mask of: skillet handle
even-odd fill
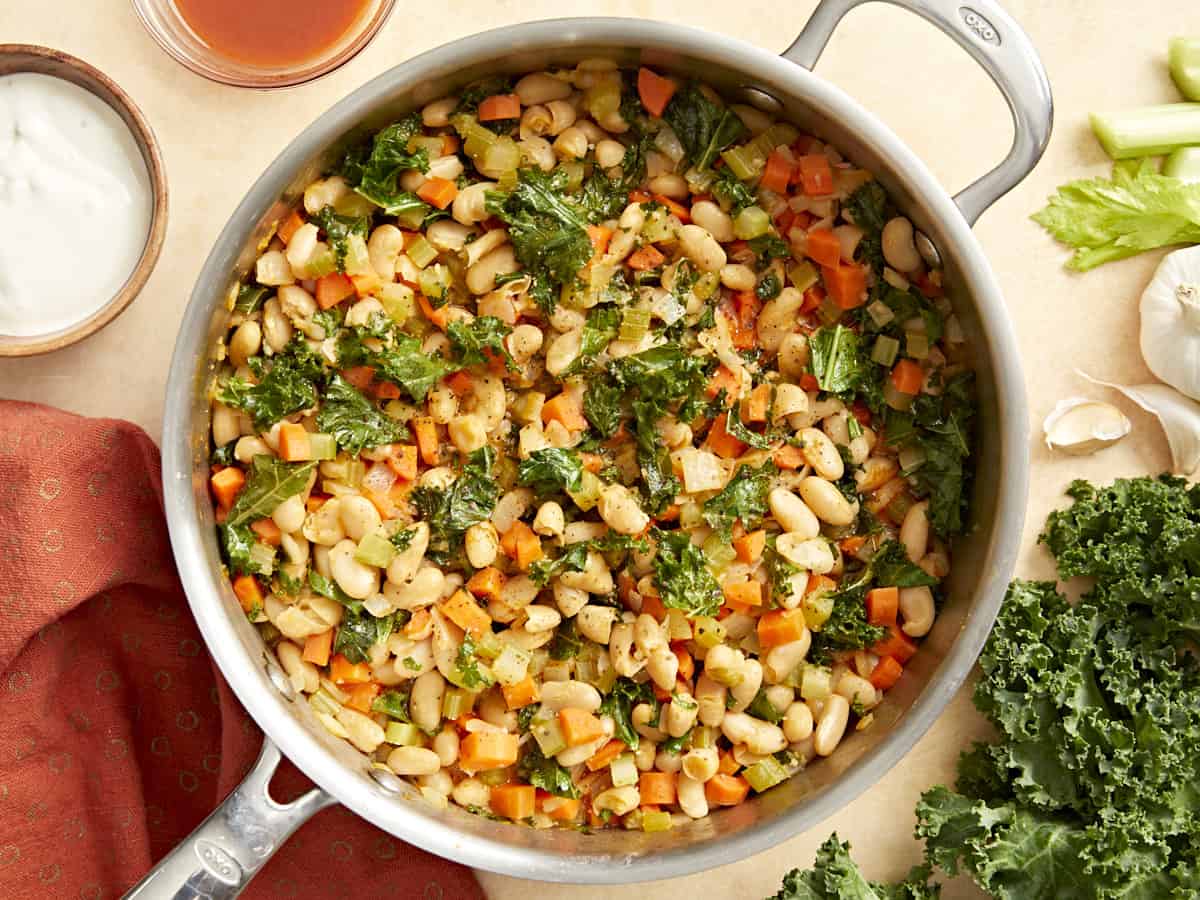
[[[318,787],[289,804],[279,804],[269,796],[268,784],[282,758],[280,752],[269,740],[265,740],[256,762],[246,777],[202,824],[164,858],[124,896],[125,900],[225,900],[237,897],[251,879],[292,833],[317,812],[334,803],[334,799]]]
[[[981,65],[1004,95],[1014,120],[1014,140],[1008,155],[999,165],[953,197],[970,225],[993,203],[1019,183],[1029,173],[1041,157],[1049,140],[1053,119],[1053,101],[1046,72],[1026,33],[994,0],[882,0],[921,16],[947,34]],[[799,37],[783,53],[784,58],[812,70],[839,22],[848,11],[870,0],[821,0]]]

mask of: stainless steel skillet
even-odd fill
[[[403,63],[353,92],[302,132],[256,182],[226,225],[202,271],[183,319],[170,372],[162,446],[167,516],[174,553],[196,620],[215,659],[238,697],[268,737],[252,773],[192,835],[131,891],[130,897],[233,897],[292,832],[318,810],[338,801],[402,840],[465,864],[518,877],[585,884],[634,882],[679,876],[745,858],[811,827],[864,791],[903,756],[932,723],[969,673],[997,612],[1018,549],[1028,485],[1028,417],[1016,342],[994,274],[969,226],[1034,167],[1049,138],[1053,108],[1047,78],[1024,32],[991,0],[891,0],[944,30],[977,60],[1001,89],[1014,116],[1015,140],[1006,160],[952,199],[896,135],[839,89],[810,72],[840,18],[863,0],[822,0],[803,32],[782,57],[721,35],[666,23],[602,18],[546,21],[505,28],[463,39]],[[972,531],[957,543],[950,601],[906,676],[877,711],[875,727],[847,738],[835,755],[753,801],[665,833],[539,831],[475,817],[459,809],[434,810],[398,779],[371,772],[363,755],[328,734],[297,698],[240,608],[221,572],[206,484],[212,347],[224,327],[228,289],[253,262],[253,248],[284,206],[347,143],[407,111],[491,72],[523,72],[600,55],[702,79],[725,93],[782,115],[834,144],[857,163],[877,173],[897,202],[939,249],[955,301],[976,354],[981,408]],[[276,804],[265,789],[282,751],[320,787],[289,805]]]

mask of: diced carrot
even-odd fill
[[[662,622],[666,616],[666,609],[661,600],[661,597],[656,594],[643,594],[640,612],[650,615],[657,621]]]
[[[861,535],[852,535],[839,541],[838,545],[843,554],[852,556],[857,554],[866,542],[867,538]]]
[[[744,422],[765,423],[767,419],[767,414],[771,396],[771,384],[763,383],[753,389],[748,397],[742,403],[742,418]]]
[[[905,664],[917,653],[917,645],[894,624],[889,627],[889,635],[870,648],[871,652],[880,657],[890,656],[896,658],[897,662]]]
[[[808,232],[806,255],[824,267],[836,268],[839,264],[841,256],[841,244],[831,228],[814,228]]]
[[[664,77],[645,67],[640,67],[638,74],[637,84],[640,101],[645,108],[652,116],[661,117],[667,105],[677,89],[678,85],[671,79]]]
[[[879,626],[888,626],[896,624],[898,609],[898,588],[892,586],[871,589],[866,596],[866,611],[869,624]]]
[[[594,474],[600,472],[604,467],[605,462],[604,457],[599,454],[587,452],[581,452],[580,455],[584,470]]]
[[[356,366],[344,369],[340,373],[344,379],[359,391],[365,391],[369,389],[374,380],[374,369],[369,366]]]
[[[832,172],[829,160],[824,154],[810,154],[801,156],[798,161],[799,182],[804,193],[810,196],[830,195],[833,191],[833,181]]]
[[[421,640],[427,637],[432,626],[432,617],[427,608],[416,610],[402,629],[404,635],[410,639]]]
[[[622,740],[612,739],[599,750],[586,760],[586,766],[589,771],[598,771],[606,767],[626,750],[627,746]]]
[[[311,494],[305,502],[306,512],[310,513],[315,512],[325,503],[328,498],[317,494]]]
[[[264,599],[261,588],[256,578],[250,575],[241,575],[233,580],[233,589],[244,612],[249,612],[256,608],[262,609]]]
[[[509,557],[515,561],[519,569],[526,571],[532,563],[542,558],[544,554],[540,539],[527,524],[518,520],[501,537],[501,547]]]
[[[349,275],[350,280],[353,285],[355,292],[359,297],[363,297],[375,294],[382,288],[383,284],[382,280],[374,271],[366,273],[357,273]]]
[[[869,408],[860,401],[854,401],[848,408],[851,413],[864,428],[871,426],[872,420],[872,414]]]
[[[741,804],[748,795],[750,786],[747,780],[740,776],[719,773],[705,783],[705,791],[706,797],[711,805],[722,806],[729,806]]]
[[[480,102],[478,108],[478,118],[480,122],[495,121],[519,118],[521,114],[521,102],[518,94],[498,94],[489,97]]]
[[[386,460],[388,466],[398,478],[407,482],[415,481],[418,469],[418,451],[416,445],[403,444],[394,445]]]
[[[532,785],[520,784],[503,784],[490,788],[489,805],[492,812],[499,816],[517,821],[531,817],[535,813],[536,790]]]
[[[732,370],[721,364],[710,378],[705,390],[706,396],[710,399],[715,398],[723,388],[726,392],[728,397],[732,398],[739,386],[739,380]]]
[[[725,599],[730,605],[744,607],[756,607],[762,605],[762,584],[755,580],[726,583],[723,587],[723,592]]]
[[[343,273],[331,273],[317,278],[315,294],[315,298],[319,307],[324,310],[334,307],[346,299],[355,295],[355,287],[349,276]]]
[[[501,690],[508,709],[513,710],[525,707],[537,701],[539,697],[539,690],[537,684],[531,676],[527,675],[524,679],[514,684],[501,686]]]
[[[729,750],[721,750],[719,756],[718,773],[726,775],[732,775],[739,770],[740,765]]]
[[[450,305],[447,303],[435,309],[424,294],[418,292],[417,296],[418,304],[423,314],[438,328],[444,331],[449,323],[449,313]]]
[[[775,216],[774,221],[777,229],[782,235],[786,236],[797,220],[797,214],[786,205],[782,212]]]
[[[612,229],[602,225],[589,225],[586,230],[595,255],[598,256],[602,255],[606,250],[613,234]]]
[[[381,692],[381,686],[379,682],[373,681],[356,685],[347,692],[349,696],[345,705],[365,714],[369,714],[371,710],[371,705]]]
[[[457,396],[462,396],[468,393],[472,388],[474,384],[474,380],[472,376],[464,370],[460,370],[444,378],[444,382],[447,388]]]
[[[490,632],[492,620],[488,613],[479,606],[472,595],[464,590],[460,589],[439,605],[439,611],[465,631],[477,636]]]
[[[661,806],[670,805],[676,802],[676,777],[674,773],[654,771],[648,771],[641,774],[639,780],[639,786],[640,800],[643,805],[657,805]]]
[[[577,393],[564,391],[543,403],[541,414],[543,423],[548,424],[552,421],[558,421],[569,431],[581,431],[588,428],[588,422],[583,412],[582,397]]]
[[[223,524],[227,521],[230,510],[223,506],[218,506],[214,513],[214,519],[217,525]]]
[[[726,426],[728,414],[717,416],[705,440],[705,446],[720,457],[727,459],[735,459],[745,452],[747,445],[739,439],[728,433]]]
[[[718,305],[718,310],[729,323],[730,337],[735,348],[742,350],[753,349],[757,344],[756,320],[743,316],[735,305],[727,301],[723,301]]]
[[[628,200],[629,204],[638,203],[645,203],[647,202],[652,198],[648,192],[640,190],[634,190],[629,193]]]
[[[810,573],[805,588],[805,597],[835,592],[837,588],[837,583],[832,579],[825,575],[819,575],[815,573]]]
[[[902,359],[896,363],[891,373],[891,379],[893,384],[898,391],[907,395],[915,395],[919,393],[924,379],[923,371],[918,363],[909,359]]]
[[[668,211],[679,219],[684,224],[691,224],[690,208],[684,206],[675,200],[662,194],[652,194],[652,200],[665,207]]]
[[[543,811],[551,820],[562,822],[571,822],[578,816],[581,806],[581,800],[577,798],[558,797],[551,795],[545,803]]]
[[[296,232],[305,224],[305,220],[297,210],[292,210],[284,220],[277,225],[276,233],[284,244],[288,244]]]
[[[413,418],[412,423],[419,453],[422,461],[427,465],[436,466],[440,460],[440,451],[436,424],[432,418],[427,416],[418,416]]]
[[[457,195],[458,188],[455,182],[448,179],[435,176],[430,176],[422,183],[416,192],[421,199],[440,210],[446,209],[453,201]]]
[[[331,628],[323,632],[307,637],[305,643],[302,656],[304,661],[309,662],[320,667],[326,666],[329,661],[335,630]]]
[[[820,390],[820,385],[816,376],[811,373],[805,373],[800,376],[799,385],[804,391],[816,391]]]
[[[672,503],[660,513],[654,517],[654,522],[670,522],[677,521],[681,513],[681,507],[677,504]]]
[[[445,134],[441,136],[442,140],[442,155],[447,156],[455,154],[459,151],[460,145],[459,139],[456,135],[450,134]]]
[[[279,546],[281,542],[282,533],[280,529],[273,519],[267,517],[252,522],[250,526],[252,531],[265,543],[272,546]]]
[[[888,690],[897,683],[903,673],[903,668],[897,660],[890,656],[881,657],[868,678],[873,686],[880,690]]]
[[[673,651],[678,661],[678,677],[689,683],[694,675],[695,668],[694,659],[684,646],[678,645],[673,647]]]
[[[210,477],[210,483],[212,491],[219,505],[226,510],[232,507],[237,495],[245,484],[245,474],[241,469],[231,466],[222,469]]]
[[[362,684],[371,681],[371,673],[370,666],[366,663],[351,663],[344,655],[339,653],[333,656],[330,662],[330,679],[338,684]]]
[[[279,429],[279,455],[282,460],[291,462],[308,460],[310,454],[310,445],[308,433],[301,424],[283,423]]]
[[[764,647],[774,647],[800,640],[804,635],[806,628],[802,609],[797,608],[792,610],[773,610],[760,617],[757,624],[757,632],[760,645]]]
[[[401,391],[397,385],[391,382],[385,381],[374,381],[371,386],[371,391],[377,400],[392,400],[399,399],[401,395]]]
[[[818,309],[822,304],[826,295],[824,289],[819,285],[813,285],[804,291],[802,302],[799,311],[804,314],[812,313]]]
[[[491,600],[499,597],[506,579],[503,573],[492,565],[475,572],[466,584],[466,589],[476,596]]]
[[[758,562],[761,557],[765,547],[766,532],[761,528],[733,540],[733,546],[738,560],[744,563],[751,564]]]
[[[652,269],[662,264],[666,257],[652,245],[648,244],[640,248],[628,257],[627,263],[630,268],[636,271],[640,271]]]
[[[785,193],[792,178],[794,165],[790,158],[778,149],[774,149],[768,157],[759,186],[780,194]]]
[[[801,448],[793,445],[785,444],[773,453],[772,458],[775,465],[780,469],[789,470],[799,469],[805,465],[806,461]]]
[[[559,710],[559,722],[565,741],[570,748],[595,741],[604,735],[604,727],[599,718],[582,708],[568,707]]]
[[[844,263],[834,268],[822,267],[822,275],[828,295],[840,309],[847,310],[856,308],[865,304],[867,298],[866,271],[864,266],[852,263]]]
[[[460,768],[470,773],[506,767],[515,763],[518,757],[518,735],[501,732],[484,731],[470,733],[462,742],[460,748]]]

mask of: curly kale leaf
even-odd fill
[[[516,366],[503,340],[512,329],[500,319],[492,316],[480,316],[468,322],[456,321],[449,324],[446,333],[457,356],[460,366],[486,365],[494,358],[503,359],[509,369],[515,370]]]
[[[395,626],[395,614],[377,618],[365,610],[358,610],[347,608],[337,629],[332,651],[343,654],[351,663],[364,663],[369,661],[371,647],[384,641],[390,636]]]
[[[232,377],[218,389],[217,398],[220,402],[249,414],[257,430],[264,431],[287,416],[316,405],[318,396],[318,386],[324,375],[323,364],[298,335],[268,364],[257,356],[250,364],[258,383],[252,383],[240,377]]]
[[[382,412],[370,401],[339,375],[335,375],[331,380],[324,394],[316,422],[319,431],[333,434],[339,448],[355,456],[364,449],[393,443],[407,438],[408,432],[405,427]]]
[[[723,204],[728,206],[730,215],[735,216],[743,210],[757,203],[753,191],[733,173],[727,165],[715,170],[715,176],[711,189],[713,193]]]
[[[840,841],[834,832],[818,850],[813,868],[806,870],[793,870],[785,875],[781,890],[767,900],[936,900],[940,895],[940,886],[929,882],[931,871],[926,865],[912,869],[905,880],[897,884],[886,884],[868,881],[850,856],[850,844]]]
[[[881,243],[882,229],[890,217],[890,203],[885,190],[873,179],[864,184],[852,193],[845,202],[844,208],[856,225],[864,231],[856,252],[856,257],[869,265],[875,273],[881,274],[884,267]]]
[[[304,490],[317,464],[313,462],[288,463],[266,454],[253,457],[245,486],[238,495],[224,523],[232,527],[248,525],[254,521],[271,515],[279,504]]]
[[[654,536],[659,547],[654,560],[654,578],[663,606],[682,610],[690,616],[714,616],[724,600],[720,587],[709,568],[703,551],[692,542],[688,533],[678,531],[666,532],[657,530]]]
[[[545,756],[536,741],[529,741],[523,751],[518,767],[518,776],[529,784],[556,796],[573,799],[580,797],[580,791],[575,785],[570,772],[553,759]]]
[[[809,337],[812,371],[821,390],[842,395],[850,395],[872,377],[874,365],[863,349],[860,335],[840,324],[820,328]]]
[[[612,718],[615,726],[614,736],[635,751],[639,745],[639,736],[632,722],[632,709],[640,703],[654,704],[655,700],[649,683],[637,683],[628,678],[620,677],[604,697],[599,712]]]
[[[356,217],[339,215],[333,206],[326,205],[311,218],[325,233],[326,239],[333,250],[338,271],[345,271],[347,256],[349,252],[349,237],[355,233],[365,240],[369,232],[371,221],[369,216]]]
[[[518,485],[534,487],[536,492],[543,495],[561,491],[578,491],[582,486],[583,464],[579,453],[571,449],[559,448],[544,448],[532,452],[527,459],[521,461],[518,470]]]
[[[767,494],[776,471],[774,464],[769,461],[757,468],[745,465],[738,468],[734,475],[722,491],[703,504],[703,515],[706,523],[726,538],[730,536],[734,522],[740,520],[746,530],[753,530],[765,515],[767,508]]]
[[[338,343],[338,357],[341,367],[364,365],[372,367],[376,378],[393,383],[405,390],[414,402],[422,403],[428,393],[440,379],[453,372],[457,367],[439,356],[427,354],[422,350],[420,340],[393,328],[386,329],[382,336],[369,327],[343,330]],[[379,349],[373,349],[377,340]]]
[[[663,119],[669,124],[684,146],[689,162],[698,170],[708,169],[721,151],[731,145],[745,133],[745,127],[741,121],[728,107],[720,106],[708,98],[697,83],[691,82],[673,95],[663,112]]]
[[[427,210],[429,206],[413,193],[401,190],[398,185],[400,173],[409,170],[428,171],[428,153],[423,148],[410,152],[408,146],[411,139],[421,132],[420,114],[412,113],[404,119],[381,130],[373,138],[370,143],[351,149],[344,158],[339,172],[359,194],[382,208],[390,215],[398,215],[416,210]]]
[[[444,489],[421,486],[412,491],[411,501],[429,526],[432,540],[440,544],[455,544],[468,528],[487,519],[491,515],[499,495],[499,487],[491,473],[496,451],[488,445],[472,453],[462,472],[450,486]]]

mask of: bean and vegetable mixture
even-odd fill
[[[665,828],[767,790],[836,748],[850,728],[864,728],[934,622],[952,536],[965,526],[973,404],[966,344],[941,283],[877,181],[816,138],[747,106],[727,105],[709,87],[593,58],[572,69],[481,82],[382,129],[306,190],[231,298],[231,324],[213,394],[211,483],[223,550],[236,595],[322,723],[392,772],[410,779],[430,801],[537,826]]]

